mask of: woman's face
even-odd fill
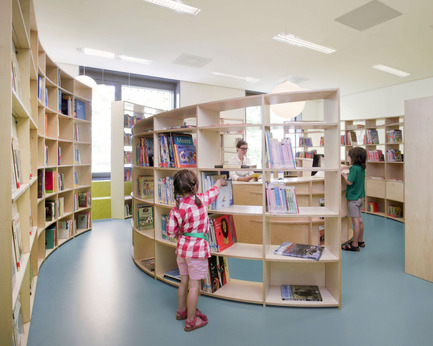
[[[239,157],[242,158],[245,156],[248,150],[248,146],[247,144],[243,144],[243,145],[240,146],[242,147],[237,148],[238,154]]]

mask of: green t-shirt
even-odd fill
[[[356,200],[360,198],[365,197],[365,172],[360,165],[357,164],[350,167],[350,171],[348,177],[348,181],[352,182],[352,185],[347,184],[346,197],[347,200]]]

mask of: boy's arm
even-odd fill
[[[350,182],[348,179],[348,174],[342,172],[341,176],[342,174],[342,176],[346,181],[349,186],[353,184],[353,182]]]

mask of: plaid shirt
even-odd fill
[[[208,233],[209,219],[208,220],[207,206],[217,199],[219,192],[219,188],[214,186],[206,192],[196,195],[202,201],[202,206],[200,209],[195,202],[195,195],[191,195],[181,200],[179,206],[178,210],[175,206],[170,212],[167,230],[168,235],[170,239],[178,237],[176,255],[186,258],[200,258],[204,259],[210,257],[210,248],[208,242],[204,239],[193,237],[183,236],[183,233]]]

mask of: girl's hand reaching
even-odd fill
[[[221,178],[217,180],[215,184],[215,186],[219,187],[218,188],[222,186],[226,186],[227,184],[226,180]]]

